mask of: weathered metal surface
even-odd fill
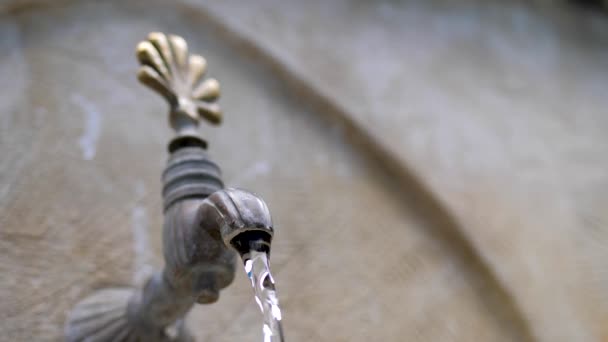
[[[197,54],[189,56],[186,41],[178,36],[155,32],[148,35],[148,40],[138,43],[137,56],[142,65],[138,73],[138,79],[165,97],[170,106],[170,123],[176,134],[169,145],[170,157],[163,174],[163,199],[164,205],[163,250],[165,267],[150,277],[142,288],[103,289],[92,294],[77,304],[67,318],[65,333],[66,341],[114,342],[145,341],[149,342],[192,341],[183,320],[195,303],[210,304],[218,301],[220,290],[228,286],[234,278],[236,261],[234,248],[240,253],[249,252],[250,243],[255,242],[268,253],[274,231],[268,207],[262,199],[244,190],[229,189],[223,190],[219,167],[208,158],[197,130],[200,117],[219,124],[220,115],[219,106],[213,102],[219,97],[219,83],[213,79],[200,81],[207,65],[205,59]]]

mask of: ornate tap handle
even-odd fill
[[[206,304],[216,302],[221,289],[229,285],[234,277],[236,253],[251,241],[255,241],[269,251],[273,233],[271,217],[267,207],[262,199],[246,191],[234,189],[224,189],[219,167],[205,153],[207,143],[198,135],[197,128],[201,117],[216,125],[222,120],[221,111],[215,102],[219,96],[219,83],[213,79],[202,80],[206,67],[205,59],[198,55],[188,55],[187,43],[180,37],[151,32],[147,39],[137,45],[137,56],[141,64],[138,74],[139,80],[166,98],[170,106],[170,123],[176,134],[169,144],[170,157],[162,176],[165,219],[163,230],[164,269],[153,275],[142,289],[125,288],[100,290],[77,304],[68,317],[65,333],[67,341],[137,341],[156,342],[192,340],[181,321],[195,303]]]
[[[206,142],[200,138],[196,129],[201,117],[214,124],[219,124],[222,119],[222,113],[219,107],[215,102],[220,96],[219,82],[213,78],[203,79],[207,66],[206,59],[199,55],[188,55],[188,47],[186,41],[178,36],[155,32],[149,34],[148,39],[139,43],[136,48],[138,61],[142,64],[137,75],[140,81],[163,96],[170,105],[170,125],[176,132],[179,138],[194,139],[206,147]]]

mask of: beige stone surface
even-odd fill
[[[268,201],[278,231],[273,249],[272,263],[284,311],[286,334],[290,341],[527,341],[597,341],[606,336],[606,228],[606,123],[606,23],[604,18],[541,12],[525,4],[429,5],[424,3],[294,2],[262,2],[260,8],[231,2],[208,3],[211,18],[199,2],[122,1],[87,1],[13,8],[0,17],[0,273],[0,341],[61,341],[64,318],[70,307],[99,287],[140,284],[152,268],[161,267],[160,173],[166,157],[165,144],[170,136],[162,100],[135,81],[134,45],[152,30],[181,34],[209,60],[210,74],[221,81],[226,119],[222,128],[203,127],[213,157],[222,166],[226,183],[254,190]],[[243,273],[214,306],[197,307],[188,321],[200,341],[259,341],[260,317]],[[296,87],[308,84],[313,92]]]
[[[266,0],[247,7],[237,1],[205,2],[210,12],[282,64],[285,69],[338,107],[339,114],[347,116],[422,181],[456,218],[458,229],[512,297],[537,338],[548,341],[598,340],[608,338],[608,279],[606,269],[608,234],[608,118],[606,114],[608,81],[608,17],[603,13],[588,12],[557,2],[501,1],[374,1],[313,1],[299,2]]]

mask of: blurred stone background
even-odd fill
[[[211,157],[222,167],[226,184],[254,190],[268,201],[277,229],[272,258],[288,341],[608,341],[608,17],[599,6],[583,7],[561,1],[355,1],[255,1],[77,1],[0,1],[0,327],[2,341],[62,341],[64,319],[71,306],[97,288],[141,284],[153,269],[162,267],[160,181],[169,136],[165,102],[136,82],[135,44],[153,30],[179,34],[209,60],[209,75],[220,79],[225,122],[219,128],[203,126]],[[262,321],[243,272],[214,305],[196,307],[188,323],[200,341],[259,341]]]

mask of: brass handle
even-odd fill
[[[182,37],[174,35],[166,35],[157,31],[149,34],[147,39],[137,44],[136,53],[141,66],[137,74],[138,80],[164,97],[170,105],[170,125],[180,135],[191,135],[202,117],[212,124],[219,124],[222,119],[222,113],[217,101],[220,95],[220,86],[218,81],[213,78],[202,79],[208,66],[205,58],[196,54],[188,55],[188,47],[186,42]]]

